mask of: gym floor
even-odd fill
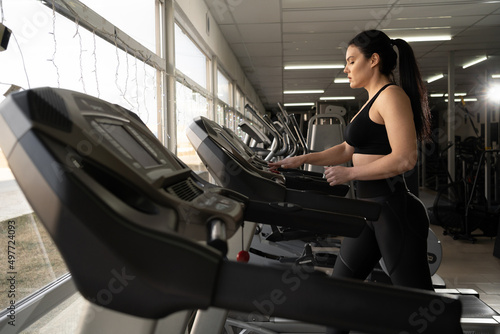
[[[445,282],[447,288],[468,288],[476,290],[479,294],[481,300],[500,313],[500,259],[492,255],[494,250],[495,238],[489,238],[479,237],[475,243],[464,240],[455,240],[451,237],[443,234],[443,228],[432,224],[431,228],[441,242],[443,250],[443,256],[442,261],[437,273]],[[425,189],[420,189],[420,198],[427,207],[432,207],[435,196],[435,192]]]

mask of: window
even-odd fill
[[[136,0],[120,0],[119,5],[119,10],[117,10],[117,4],[113,1],[91,0],[79,0],[84,4],[96,12],[130,36],[152,51],[156,50],[155,33],[155,0],[142,1],[139,7]]]
[[[217,72],[217,94],[219,99],[224,102],[230,105],[231,105],[232,101],[231,97],[232,87],[232,86],[227,77],[219,70]]]
[[[205,97],[177,81],[176,86],[176,104],[177,126],[177,156],[192,169],[196,171],[204,171],[206,170],[186,135],[186,131],[189,126],[197,116],[203,116],[207,117],[208,113],[209,103]]]
[[[216,109],[215,121],[219,124],[221,125],[225,124],[225,113],[224,106],[218,103],[217,102]]]
[[[208,64],[208,60],[205,55],[182,30],[176,23],[175,28],[175,65],[177,70],[181,71],[184,75],[188,77],[205,89],[208,89],[208,77],[207,73]]]
[[[156,69],[142,62],[73,22],[58,14],[54,15],[52,9],[35,1],[3,0],[5,24],[9,26],[19,44],[19,49],[14,41],[3,54],[0,64],[1,82],[0,100],[4,100],[3,94],[12,83],[25,89],[43,86],[58,87],[83,92],[120,105],[138,114],[156,135],[157,131],[156,94]]]
[[[234,106],[237,111],[242,112],[243,112],[244,104],[244,97],[243,95],[239,89],[236,89],[235,94],[235,101]]]

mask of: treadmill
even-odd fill
[[[294,170],[275,173],[269,170],[267,162],[263,162],[255,155],[232,133],[215,122],[203,116],[195,118],[186,131],[187,136],[201,159],[218,184],[243,194],[252,199],[263,201],[284,201],[310,208],[355,215],[362,211],[364,217],[369,220],[377,220],[380,212],[380,206],[375,203],[346,198],[344,197],[350,186],[342,185],[331,187],[325,179],[316,177],[316,173]]]
[[[89,302],[135,319],[160,319],[185,309],[205,309],[210,306],[236,311],[287,318],[325,326],[347,328],[373,333],[461,333],[460,319],[462,304],[458,297],[417,290],[371,284],[342,279],[333,279],[314,273],[299,277],[293,272],[230,261],[224,257],[226,240],[238,230],[244,220],[265,223],[276,222],[309,229],[310,217],[317,223],[312,228],[342,235],[356,235],[366,225],[362,217],[308,209],[282,202],[272,203],[254,201],[234,191],[202,182],[195,174],[161,144],[135,114],[121,107],[81,93],[55,88],[38,88],[9,95],[0,107],[0,146],[5,153],[11,169],[26,197],[53,239],[68,267],[79,291]]]

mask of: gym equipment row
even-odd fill
[[[369,211],[365,204],[342,197],[347,192],[336,192],[335,196],[321,193],[321,189],[313,186],[318,181],[313,179],[308,181],[311,185],[308,189],[299,190],[303,198],[287,196],[298,191],[287,187],[287,182],[272,182],[277,179],[274,173],[270,172],[265,161],[263,162],[258,153],[251,150],[230,130],[204,117],[197,117],[187,129],[187,135],[207,169],[219,184],[244,194],[253,199],[266,200],[280,200],[285,196],[289,202],[295,201],[304,205],[312,205],[321,210],[336,210],[340,207],[351,212],[366,212],[370,220],[376,220],[378,211]],[[339,246],[338,240],[329,238],[317,233],[313,234],[276,227],[262,226],[258,230],[249,250],[258,257],[256,263],[262,264],[277,263],[308,263],[314,265],[316,270],[328,272],[334,262],[326,253],[325,249]],[[442,252],[440,242],[434,233],[429,228],[428,247],[429,265],[435,288],[439,291],[447,291],[443,281],[436,273],[441,262]],[[461,298],[467,299],[468,308],[473,308],[476,319],[471,321],[465,318],[464,322],[491,321],[492,325],[497,323],[492,317],[497,314],[481,301],[468,295]],[[266,322],[259,322],[260,327],[279,331],[286,328],[286,332],[304,331],[304,325],[287,322],[271,323],[268,318]],[[380,270],[371,274],[379,280],[389,282],[384,262],[380,261]],[[318,262],[318,257],[311,253],[311,241],[320,247],[316,250],[322,259]],[[254,328],[255,320],[250,325],[244,326],[244,322],[238,322],[242,328]],[[297,170],[291,173],[294,177],[307,171]],[[288,170],[282,170],[286,174],[278,174],[286,180]],[[318,327],[309,328],[308,333],[316,332]],[[263,257],[272,261],[261,261]]]
[[[90,302],[136,321],[143,319],[155,321],[184,310],[216,308],[283,318],[324,326],[339,327],[373,333],[460,333],[464,300],[456,296],[340,279],[333,279],[311,272],[306,279],[299,279],[300,287],[285,279],[288,272],[284,269],[240,263],[226,259],[227,240],[240,229],[244,221],[309,229],[313,220],[315,230],[324,233],[355,236],[365,225],[365,217],[318,210],[282,202],[265,202],[253,200],[240,193],[205,182],[162,145],[135,114],[124,108],[84,94],[61,89],[38,88],[9,95],[0,107],[0,145],[19,184],[30,204],[52,237],[67,265],[81,295]],[[110,326],[121,326],[112,319],[100,319]]]

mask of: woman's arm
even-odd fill
[[[350,161],[354,152],[354,148],[345,142],[342,143],[320,152],[309,153],[307,154],[288,158],[275,162],[269,163],[270,169],[283,168],[297,168],[304,164],[319,165],[319,166],[338,165]]]

